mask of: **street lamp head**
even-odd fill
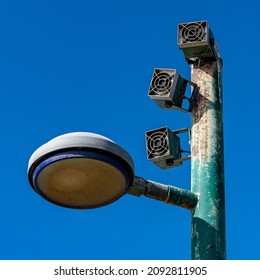
[[[134,176],[134,164],[132,158],[126,151],[111,140],[107,138],[97,134],[82,132],[63,134],[53,139],[37,149],[30,158],[28,166],[28,178],[30,183],[34,190],[44,198],[53,203],[65,207],[79,209],[86,209],[95,208],[107,205],[115,201],[125,194],[132,183]]]

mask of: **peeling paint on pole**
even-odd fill
[[[191,64],[192,72],[192,82],[196,83],[199,89],[192,112],[192,136],[191,140],[192,152],[192,174],[191,178],[192,192],[199,193],[200,198],[196,208],[192,213],[192,259],[226,259],[225,224],[225,206],[224,183],[224,164],[223,141],[223,125],[222,102],[222,61],[219,57],[217,61],[206,63],[198,67]]]

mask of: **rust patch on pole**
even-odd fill
[[[222,64],[215,62],[211,63],[205,64],[200,68],[196,68],[192,67],[192,78],[194,82],[198,85],[199,89],[196,100],[193,107],[192,116],[193,120],[192,133],[193,140],[192,141],[192,157],[198,157],[202,160],[206,160],[214,154],[218,153],[218,149],[216,139],[214,139],[214,135],[216,131],[222,130],[222,117],[214,115],[217,114],[222,114],[222,108],[220,112],[216,111],[216,107],[222,103],[222,99],[218,99],[222,94],[213,94],[218,87],[218,78],[216,81],[216,76],[219,77],[219,68]]]

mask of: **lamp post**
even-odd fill
[[[225,202],[224,177],[223,125],[222,102],[222,60],[218,53],[218,49],[213,35],[207,21],[183,23],[178,25],[178,44],[191,68],[191,72],[192,82],[196,84],[198,88],[193,104],[192,111],[191,156],[192,160],[191,169],[191,191],[199,193],[200,199],[192,214],[192,259],[226,259],[225,224]]]
[[[200,194],[200,200],[192,215],[192,259],[226,259],[225,229],[225,205],[224,182],[224,164],[223,141],[222,91],[221,78],[222,61],[219,57],[216,61],[206,63],[199,67],[192,66],[192,81],[198,84],[199,90],[192,112],[192,140],[191,138],[192,150],[191,190]]]
[[[162,169],[166,169],[182,165],[183,161],[191,159],[191,191],[169,185],[165,185],[135,176],[134,169],[134,163],[131,157],[126,151],[111,140],[103,136],[85,132],[64,134],[51,140],[36,150],[31,156],[28,166],[28,179],[34,190],[44,198],[55,204],[66,207],[80,209],[89,209],[107,205],[115,201],[127,193],[138,197],[142,195],[173,205],[191,210],[191,223],[192,227],[191,240],[191,259],[216,260],[226,258],[225,225],[224,170],[223,134],[222,95],[222,60],[219,56],[213,35],[206,21],[178,24],[178,44],[191,68],[191,82],[181,77],[174,69],[155,69],[148,95],[161,109],[191,112],[192,116],[192,129],[181,129],[173,131],[166,127],[146,132],[148,159]],[[182,153],[190,152],[181,148],[181,142],[178,135],[187,132],[191,135],[191,155],[183,157]],[[193,87],[190,98],[185,95],[187,84]],[[183,99],[188,99],[189,103],[188,109],[183,107]]]

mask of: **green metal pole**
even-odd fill
[[[192,76],[192,82],[196,83],[199,89],[196,98],[192,112],[192,133],[191,140],[192,158],[191,181],[191,191],[199,194],[199,201],[196,207],[192,212],[192,259],[199,260],[217,260],[226,258],[225,223],[225,205],[224,182],[224,165],[223,142],[223,125],[222,102],[222,61],[219,57],[217,61],[207,62],[200,66],[191,64]]]

